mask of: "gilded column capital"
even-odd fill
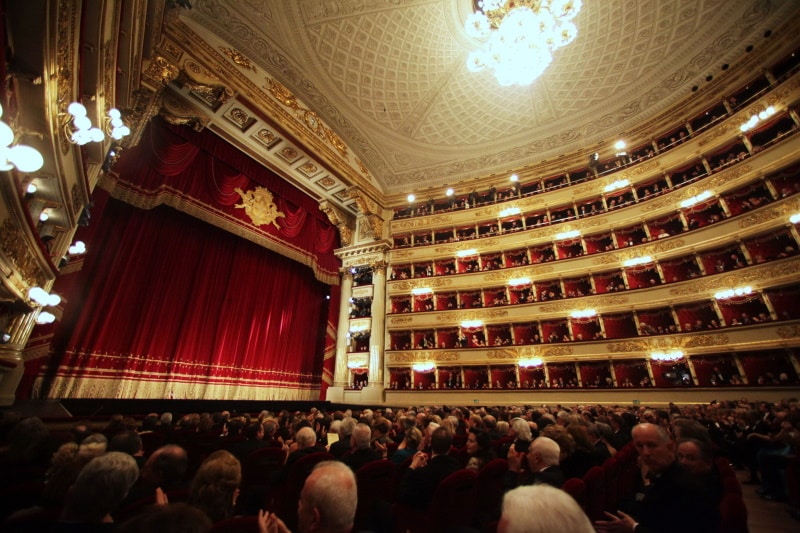
[[[351,268],[345,267],[341,267],[339,271],[342,277],[342,281],[347,280],[353,281],[353,274],[350,269]]]
[[[369,265],[373,272],[373,274],[386,275],[386,272],[388,264],[386,261],[382,260],[380,261],[375,261]]]

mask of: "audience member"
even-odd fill
[[[113,521],[111,515],[119,506],[138,477],[139,473],[135,460],[130,455],[120,452],[109,452],[92,459],[87,463],[78,475],[67,496],[62,516],[55,531],[111,531]]]
[[[298,504],[298,533],[350,533],[353,527],[357,503],[357,489],[355,476],[350,468],[338,461],[326,461],[317,464],[306,480],[302,490]],[[291,533],[281,519],[274,514],[262,511],[259,515],[259,529],[261,533]]]
[[[223,450],[218,450],[209,455],[200,466],[191,484],[189,503],[203,511],[214,523],[233,517],[242,477],[240,462],[230,452]]]
[[[352,450],[340,459],[355,472],[367,463],[385,458],[386,450],[385,446],[376,441],[376,448],[372,448],[372,432],[369,426],[362,423],[356,425],[351,437]]]
[[[650,423],[642,423],[633,428],[632,435],[642,468],[642,483],[633,499],[615,514],[606,512],[608,520],[600,520],[595,523],[598,533],[613,532],[663,533],[679,531],[687,533],[705,533],[719,530],[718,509],[714,506],[700,484],[680,466],[676,459],[674,442],[662,426]]]
[[[545,484],[541,485],[519,487],[508,492],[503,496],[502,514],[497,527],[497,533],[548,533],[560,531],[572,533],[594,533],[594,528],[586,515],[574,499],[563,491]]]
[[[452,436],[446,428],[438,427],[431,433],[431,453],[430,457],[423,452],[417,452],[413,457],[411,464],[406,471],[400,484],[397,497],[397,501],[422,510],[427,510],[437,486],[444,478],[461,468],[458,460],[449,454],[452,443]]]

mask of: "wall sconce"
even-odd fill
[[[68,251],[69,255],[80,255],[86,253],[86,247],[84,241],[76,241],[69,247]]]
[[[91,121],[88,117],[86,108],[80,102],[72,102],[69,106],[67,111],[72,116],[71,120],[67,122],[66,129],[69,139],[75,144],[84,145],[90,142],[102,142],[105,138],[106,134],[117,140],[121,139],[130,133],[130,129],[126,126],[122,120],[120,111],[115,108],[109,110],[102,129],[98,127],[93,127]],[[75,129],[70,132],[69,127],[70,121]]]
[[[15,139],[15,134],[9,125],[0,120],[0,170],[7,171],[15,167],[22,172],[34,172],[38,170],[43,166],[44,162],[42,155],[35,148],[25,145],[19,145],[11,146]],[[0,117],[2,117],[3,111],[2,106],[0,106]]]
[[[1,333],[0,331],[0,344],[7,344],[11,339],[11,335],[6,331],[2,331]]]

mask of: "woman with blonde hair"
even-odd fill
[[[190,490],[189,503],[203,511],[214,523],[233,517],[242,477],[241,470],[241,465],[238,459],[229,452],[224,450],[220,450],[212,453],[205,459],[199,468],[192,482]]]

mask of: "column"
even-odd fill
[[[369,352],[369,386],[384,387],[384,349],[386,301],[386,263],[381,261],[372,265],[373,297],[371,312],[372,316]]]
[[[349,268],[345,268],[340,270],[342,275],[341,286],[341,290],[336,350],[336,357],[334,377],[334,386],[337,387],[347,388],[349,383],[349,371],[347,365],[348,339],[349,324],[350,302],[352,295],[353,277]]]

